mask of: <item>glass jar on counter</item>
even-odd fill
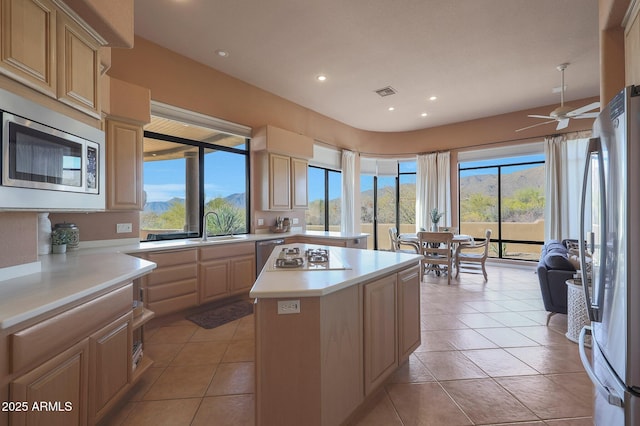
[[[72,223],[59,223],[54,225],[53,232],[58,235],[64,235],[64,241],[66,239],[67,249],[77,249],[80,241],[79,236],[79,229],[76,225]]]

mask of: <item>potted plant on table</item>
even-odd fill
[[[443,212],[438,212],[438,208],[433,208],[430,213],[430,215],[432,223],[432,232],[437,232],[438,230],[438,225],[439,221],[444,214]]]

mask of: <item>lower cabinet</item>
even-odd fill
[[[206,246],[199,249],[198,275],[199,303],[201,304],[250,291],[256,276],[255,253],[255,243],[241,243],[237,244],[218,246]]]
[[[398,273],[397,291],[398,303],[398,358],[400,364],[409,358],[409,356],[421,343],[420,304],[420,268],[417,266]]]
[[[398,365],[396,308],[396,273],[363,285],[364,317],[364,363],[365,395],[369,393],[376,388],[394,371]]]
[[[131,351],[132,345],[132,314],[127,314],[91,336],[89,340],[91,365],[89,410],[90,424],[94,424],[99,419],[108,411],[121,395],[127,391],[131,379],[132,367]]]
[[[87,417],[89,346],[89,341],[85,339],[39,366],[14,380],[10,386],[10,400],[14,402],[27,403],[23,410],[15,410],[10,413],[10,425],[33,425],[66,426],[87,425]]]
[[[140,332],[146,321],[154,314],[147,310],[135,319],[132,311],[134,287],[130,282],[117,289],[26,328],[14,330],[9,336],[10,354],[9,401],[22,404],[9,409],[9,425],[53,425],[68,426],[97,424],[113,408],[147,368],[152,365],[152,361],[146,357],[135,366],[133,360],[134,346],[133,337],[134,329]]]

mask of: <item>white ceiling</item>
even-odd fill
[[[598,0],[225,0],[135,0],[135,34],[274,94],[354,127],[374,131],[408,131],[559,103],[560,95],[551,91],[560,85],[560,72],[555,68],[562,63],[571,63],[565,72],[566,102],[577,107],[582,105],[570,101],[599,95]],[[373,91],[391,85],[398,93],[384,98]],[[219,49],[229,51],[229,56],[223,59],[214,52]],[[317,74],[327,74],[328,80],[322,83],[315,80]],[[541,121],[531,118],[531,125]],[[428,101],[433,94],[438,100]]]

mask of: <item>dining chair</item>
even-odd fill
[[[404,244],[413,247],[410,249],[401,249],[401,245],[402,243],[399,238],[398,230],[394,227],[389,227],[389,234],[391,245],[391,251],[396,252],[401,252],[414,254],[418,253],[417,247],[412,244]]]
[[[448,286],[451,281],[453,255],[452,254],[452,247],[453,233],[449,232],[428,232],[422,231],[418,233],[419,246],[423,257],[421,260],[420,278],[421,282],[425,273],[429,271],[433,271],[437,274],[446,272]]]
[[[481,270],[486,282],[488,280],[485,266],[486,260],[488,256],[488,252],[492,230],[488,229],[485,232],[485,239],[482,241],[463,242],[458,245],[455,252],[456,277],[458,276],[462,268],[469,270]]]

